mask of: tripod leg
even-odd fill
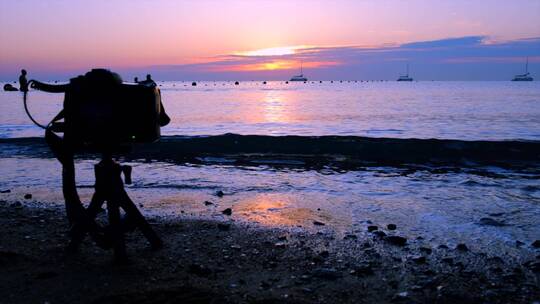
[[[155,232],[147,221],[127,194],[125,190],[118,192],[120,205],[124,210],[131,221],[139,228],[150,243],[153,249],[159,249],[163,247],[163,242]]]
[[[115,262],[122,263],[127,261],[127,256],[126,252],[123,232],[121,227],[120,214],[120,206],[117,200],[107,200],[107,206],[108,214],[111,233],[113,244]]]
[[[71,225],[70,234],[71,238],[67,248],[68,252],[75,252],[77,249],[84,239],[87,232],[98,247],[106,249],[111,247],[110,242],[104,236],[100,226],[94,221],[95,218],[104,201],[96,192],[92,198],[90,205],[87,209],[82,208],[79,212],[85,216],[78,217],[80,218]]]

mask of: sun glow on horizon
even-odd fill
[[[250,51],[240,52],[236,52],[235,55],[242,56],[277,56],[292,55],[296,54],[298,50],[306,48],[308,46],[301,45],[299,46],[289,46],[279,47],[267,48]]]

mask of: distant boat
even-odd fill
[[[290,81],[301,82],[306,82],[308,80],[305,76],[304,78],[303,71],[303,67],[301,62],[301,71],[300,75],[293,76],[290,80]]]
[[[533,81],[533,79],[528,71],[528,58],[527,56],[526,63],[526,67],[525,74],[517,75],[511,80],[513,81]]]
[[[409,64],[407,64],[407,71],[406,75],[400,75],[398,79],[396,80],[399,81],[403,81],[412,82],[413,80],[413,78],[409,77]]]

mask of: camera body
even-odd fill
[[[123,84],[121,78],[117,74],[104,69],[94,69],[84,75],[71,79],[69,84],[63,86],[65,93],[63,116],[64,123],[53,123],[52,128],[64,132],[64,140],[72,146],[113,147],[128,143],[143,143],[156,141],[160,136],[160,127],[166,125],[170,120],[166,114],[162,104],[160,91],[155,85],[141,84]],[[48,85],[50,90],[42,86],[36,88],[48,91],[52,91],[53,86]]]

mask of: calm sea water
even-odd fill
[[[365,233],[368,221],[383,227],[390,222],[398,225],[397,233],[432,245],[465,243],[474,250],[481,250],[496,255],[523,256],[536,254],[529,244],[540,237],[540,174],[537,167],[529,173],[508,171],[494,167],[478,169],[492,174],[479,174],[475,172],[450,172],[433,174],[428,171],[404,172],[401,168],[377,167],[355,171],[281,169],[264,166],[251,167],[178,165],[164,162],[132,162],[134,184],[127,188],[134,201],[142,204],[144,214],[224,218],[220,211],[230,206],[233,210],[233,219],[259,223],[268,226],[302,227],[310,229],[335,229],[340,232]],[[350,135],[403,138],[435,138],[477,140],[540,140],[540,82],[524,83],[498,82],[417,82],[409,83],[381,82],[285,84],[281,82],[243,82],[237,86],[230,82],[201,82],[194,88],[190,82],[161,82],[163,102],[173,122],[162,131],[167,135],[213,135],[227,133],[272,135]],[[0,199],[20,200],[29,191],[39,204],[58,204],[62,202],[60,164],[53,159],[19,157],[15,150],[11,156],[0,158],[0,190],[10,189],[12,193],[0,194]],[[21,93],[0,92],[0,138],[42,136],[42,130],[33,127],[23,111]],[[30,108],[40,122],[47,122],[60,110],[63,96],[32,91],[30,95]],[[78,160],[78,185],[87,186],[80,190],[84,200],[88,201],[92,192],[94,160]],[[322,228],[313,227],[314,220],[328,223]],[[218,189],[226,193],[222,199],[214,194]],[[215,205],[205,206],[204,200],[211,200]]]
[[[163,129],[164,135],[212,135],[228,133],[270,135],[352,135],[376,137],[415,138],[436,138],[477,140],[540,139],[540,82],[523,83],[503,82],[417,82],[409,83],[387,82],[327,82],[297,83],[269,82],[265,85],[260,82],[241,82],[238,86],[231,82],[199,82],[196,87],[191,86],[191,82],[160,82],[163,102],[172,120],[171,124]],[[1,91],[0,96],[0,137],[18,137],[41,136],[42,132],[31,124],[24,113],[21,93]],[[47,122],[61,109],[63,95],[31,91],[29,101],[31,110],[40,121]]]

